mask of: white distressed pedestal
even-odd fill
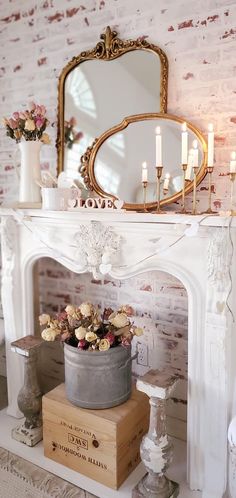
[[[167,478],[164,474],[168,468],[172,460],[173,454],[173,446],[167,434],[166,421],[166,400],[170,397],[172,392],[178,381],[178,377],[169,371],[165,371],[151,370],[137,381],[137,389],[143,392],[149,396],[151,409],[150,412],[150,421],[149,430],[142,440],[140,451],[141,459],[147,469],[147,473],[138,484],[133,491],[132,498],[176,498],[179,493],[179,485]]]

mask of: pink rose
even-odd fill
[[[32,100],[30,103],[29,101],[29,107],[28,105],[30,112],[31,110],[31,112],[35,110],[36,106],[36,105]]]
[[[64,311],[60,313],[59,312],[57,316],[59,321],[62,321],[67,320],[67,313]]]
[[[108,340],[111,346],[114,342],[115,338],[115,337],[113,333],[111,332],[109,332],[103,337]]]
[[[67,340],[70,336],[70,333],[67,331],[65,332],[61,335],[61,341],[63,342]]]
[[[23,120],[27,119],[28,115],[27,116],[26,112],[20,112],[19,114],[19,118]]]
[[[46,109],[44,105],[42,105],[40,106],[41,110],[41,115],[44,116],[45,116],[46,112]]]
[[[36,128],[39,129],[43,126],[45,120],[43,120],[45,119],[41,117],[37,117],[36,122]]]
[[[131,343],[131,338],[129,337],[122,337],[121,343],[123,347],[124,346],[126,347],[129,346]]]
[[[10,118],[9,121],[9,125],[12,129],[16,129],[18,126],[17,120],[16,122],[14,119]]]
[[[78,344],[78,348],[80,349],[84,349],[86,345],[86,340],[85,339],[81,339]]]
[[[76,121],[75,117],[71,117],[69,121],[70,126],[73,127],[76,125]]]

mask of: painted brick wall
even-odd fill
[[[36,0],[0,0],[0,41],[1,45],[0,66],[0,113],[7,116],[31,99],[46,105],[52,126],[50,133],[54,141],[56,134],[57,80],[62,68],[74,55],[93,46],[108,23],[117,30],[122,38],[133,38],[145,36],[165,50],[170,64],[168,111],[186,118],[205,131],[209,122],[213,122],[216,130],[216,167],[214,173],[213,199],[217,208],[227,207],[229,191],[227,168],[230,152],[236,146],[236,94],[235,71],[236,6],[234,0],[128,0]],[[109,283],[102,287],[90,282],[88,277],[69,277],[67,281],[56,262],[41,266],[41,287],[42,301],[53,307],[57,302],[62,306],[73,297],[80,297],[80,287],[86,297],[91,292],[91,298],[102,300],[112,296],[129,301],[130,294],[138,308],[151,308],[155,315],[154,321],[160,325],[157,332],[160,344],[165,343],[165,354],[174,361],[176,368],[181,357],[180,370],[186,369],[186,321],[187,311],[186,300],[178,283],[174,285],[176,296],[165,287],[166,275],[159,276],[150,292],[139,287],[148,287],[150,276],[140,277],[133,282],[135,290],[131,292],[128,282],[120,287]],[[17,158],[17,148],[1,128],[0,133],[0,200],[17,199],[17,178],[14,168]],[[42,167],[56,170],[56,150],[54,144],[42,148]],[[206,182],[199,186],[199,196],[202,210],[206,204]],[[174,316],[180,316],[185,322],[176,326],[182,330],[180,337],[175,337]],[[163,292],[159,292],[157,286],[163,284]],[[139,302],[140,296],[145,296],[144,301]],[[179,311],[184,302],[185,309]]]

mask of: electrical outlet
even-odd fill
[[[141,342],[138,342],[137,345],[137,353],[138,351],[137,363],[138,365],[147,366],[148,366],[148,348],[146,344]]]

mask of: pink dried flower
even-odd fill
[[[9,121],[9,125],[12,129],[16,129],[18,126],[17,120],[16,122],[14,119],[10,118]]]
[[[108,340],[111,346],[114,342],[115,340],[115,337],[113,333],[111,332],[109,332],[103,337]]]
[[[122,313],[123,311],[127,316],[131,316],[134,315],[134,311],[132,307],[129,305],[123,305],[123,307],[122,305],[120,309]]]
[[[28,105],[30,112],[31,110],[31,112],[35,110],[36,106],[36,104],[32,101],[31,102],[30,101]]]
[[[19,118],[19,112],[14,112],[13,114],[13,118],[17,121]]]
[[[45,119],[41,117],[37,117],[35,124],[36,124],[36,128],[39,129],[42,127],[45,121]]]
[[[64,342],[70,337],[70,333],[67,331],[65,332],[61,335],[61,339],[63,343]]]
[[[86,345],[86,341],[87,340],[83,339],[79,341],[78,344],[78,348],[80,349],[84,349]]]
[[[69,121],[69,125],[72,127],[76,126],[77,123],[75,117],[71,117]]]
[[[126,346],[124,347],[130,346],[131,342],[131,337],[122,337],[121,342],[122,346]]]

